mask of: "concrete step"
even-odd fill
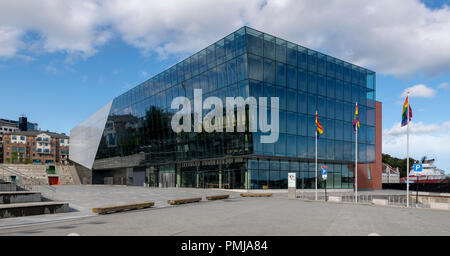
[[[16,191],[17,189],[17,188],[16,184],[12,183],[3,183],[1,184],[0,185],[0,192],[5,191]]]
[[[64,202],[33,202],[31,203],[24,203],[8,204],[4,204],[0,205],[0,218],[18,217],[25,216],[37,215],[46,214],[65,213],[69,211],[69,207],[68,203]]]
[[[25,191],[11,191],[7,192],[0,192],[0,205],[5,204],[25,203],[36,202],[40,202],[41,200],[41,192]]]

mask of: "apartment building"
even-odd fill
[[[68,163],[69,145],[69,135],[61,134],[45,131],[14,131],[3,135],[3,158],[5,163],[25,163],[48,164],[54,164],[59,165]]]

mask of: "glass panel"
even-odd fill
[[[298,132],[297,134],[302,136],[306,136],[308,135],[307,116],[305,115],[301,115],[301,114],[297,116],[298,123],[297,128],[298,126]]]
[[[263,55],[263,33],[259,32],[249,28],[246,28],[247,35],[246,35],[248,50],[248,52],[256,55],[261,56]]]
[[[308,150],[307,143],[307,137],[299,136],[297,136],[297,156],[300,157],[306,158],[307,156],[307,148]]]
[[[327,59],[327,75],[333,78],[335,77],[335,59],[331,57],[328,56]]]
[[[330,118],[334,119],[335,117],[335,109],[336,111],[335,101],[331,99],[327,99],[327,115],[325,115],[329,118]]]
[[[236,60],[234,59],[227,62],[227,85],[233,84],[237,82],[236,67]]]
[[[198,74],[199,73],[198,70],[198,57],[197,55],[193,55],[190,59],[191,68],[192,76],[194,76]]]
[[[235,43],[234,34],[231,34],[225,38],[225,56],[226,60],[228,60],[232,59],[235,55]]]
[[[241,55],[236,59],[237,67],[237,81],[239,81],[247,79],[247,63],[246,61],[247,59],[245,55]]]
[[[277,68],[276,73],[276,84],[282,86],[286,86],[286,64],[280,63],[277,62],[276,65]]]
[[[296,135],[297,133],[297,115],[295,113],[291,112],[287,112],[287,131],[285,131],[289,134]]]
[[[276,41],[276,60],[280,62],[286,63],[286,41],[277,38]]]
[[[275,37],[269,36],[271,35],[264,34],[264,57],[269,58],[273,60],[275,60]]]
[[[327,94],[326,96],[330,98],[334,98],[336,97],[335,94],[335,80],[333,79],[328,78],[326,83],[327,90]]]
[[[317,72],[317,53],[315,51],[309,50],[308,51],[308,71]]]
[[[314,73],[308,72],[308,92],[314,94],[318,93],[317,92],[317,90],[316,75]]]
[[[280,109],[286,110],[287,100],[286,89],[284,88],[276,87],[276,97],[279,97],[279,105]]]
[[[297,47],[296,45],[289,42],[287,44],[287,63],[295,67],[297,66]]]
[[[296,112],[297,110],[297,94],[295,90],[287,90],[287,110],[289,111]]]
[[[323,74],[321,75],[326,75],[326,56],[320,53],[316,54],[318,55],[318,73]]]
[[[297,88],[297,70],[295,67],[288,65],[287,66],[287,87],[291,88],[296,90]]]
[[[236,56],[238,56],[244,53],[245,53],[245,49],[246,45],[245,40],[245,28],[242,28],[235,32],[236,51]]]
[[[325,77],[319,75],[317,78],[317,84],[318,94],[322,96],[327,96],[327,90]]]
[[[304,114],[308,113],[307,95],[307,94],[298,92],[298,112],[300,113],[304,113]]]
[[[313,115],[315,115],[317,109],[316,104],[316,96],[312,95],[308,95],[308,114]]]
[[[199,69],[199,73],[201,73],[205,71],[206,71],[207,67],[206,54],[206,50],[201,50],[203,51],[199,52],[198,57]]]
[[[225,60],[225,40],[223,39],[221,40],[220,40],[215,44],[216,54],[216,58],[217,64],[220,64],[224,62]]]
[[[277,142],[276,143],[276,150],[275,155],[280,156],[286,156],[286,134],[279,134],[279,137]]]
[[[263,81],[263,63],[262,58],[254,55],[248,55],[248,61],[249,77],[250,79],[254,79],[258,80]]]
[[[264,81],[268,83],[275,84],[275,73],[276,69],[275,62],[269,59],[265,58],[264,59]]]
[[[298,65],[296,65],[304,70],[307,70],[308,66],[308,58],[307,49],[303,47],[299,46],[298,45],[298,50],[297,54],[298,58]]]
[[[307,73],[304,71],[300,69],[298,69],[298,90],[300,90],[306,92],[308,91],[307,77]]]

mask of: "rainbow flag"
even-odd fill
[[[353,122],[354,133],[355,132],[356,134],[357,128],[360,128],[359,118],[358,109],[358,105],[356,104],[355,114]]]
[[[406,126],[408,122],[407,119],[408,119],[407,112],[408,107],[409,109],[409,121],[411,121],[412,115],[412,110],[409,104],[408,100],[408,96],[407,95],[405,102],[403,106],[402,119],[401,127]]]
[[[315,120],[317,128],[317,136],[318,138],[320,134],[323,134],[323,130],[322,126],[319,121],[318,118],[317,112],[316,114],[316,120]]]

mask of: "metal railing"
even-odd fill
[[[52,191],[52,197],[54,197],[54,193],[56,192],[56,188],[53,187],[45,183],[41,180],[25,174],[17,170],[10,168],[6,166],[0,165],[0,169],[4,169],[2,171],[2,179],[3,181],[13,183],[21,189],[30,191],[34,190],[34,186],[40,186],[49,190]],[[11,174],[17,178],[13,180],[12,177],[11,179]],[[6,176],[5,177],[5,172],[8,172],[10,175]]]
[[[406,195],[395,195],[363,194],[359,194],[357,199],[357,204],[373,204],[373,199],[380,199],[387,200],[387,205],[389,206],[406,207],[407,205]],[[355,203],[355,197],[354,193],[339,193],[334,192],[330,193],[327,193],[327,202],[330,197],[340,197],[340,201],[346,203]],[[417,200],[416,202],[415,196],[411,194],[409,200],[409,207],[414,208],[430,208],[430,205],[422,200]],[[315,201],[315,192],[301,192],[297,194],[297,198],[306,200]],[[317,197],[317,201],[325,201],[325,195],[323,192],[319,192]]]

